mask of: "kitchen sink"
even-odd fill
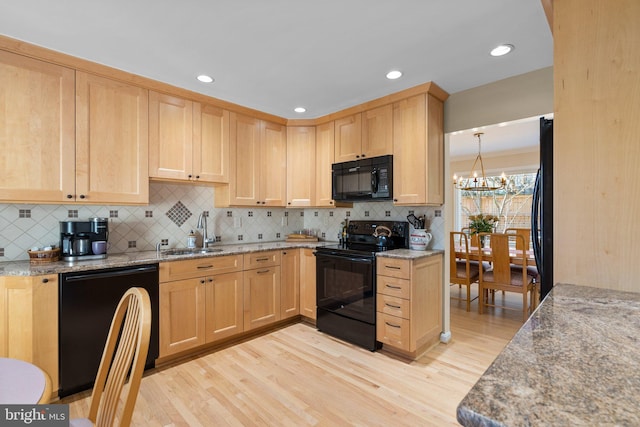
[[[220,248],[175,248],[173,249],[163,250],[160,254],[168,256],[189,255],[203,254],[219,252],[223,250]]]

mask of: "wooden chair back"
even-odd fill
[[[151,306],[149,296],[145,289],[133,287],[127,290],[121,299],[116,309],[109,332],[93,389],[88,419],[97,426],[113,426],[119,405],[123,402],[122,412],[118,414],[120,426],[129,426],[137,397],[148,351],[151,326]],[[124,383],[129,373],[129,386],[123,394]]]
[[[479,265],[478,261],[471,261],[469,255],[470,251],[468,235],[463,232],[450,232],[450,284],[466,285],[466,298],[462,298],[451,296],[452,299],[461,300],[466,300],[466,310],[470,312],[470,303],[478,297],[471,299],[470,289],[471,285],[479,280]]]
[[[532,278],[527,273],[527,257],[524,250],[514,254],[509,247],[524,247],[525,243],[522,235],[501,233],[479,233],[488,240],[491,251],[489,255],[480,251],[480,260],[492,262],[492,270],[484,273],[481,268],[479,280],[481,299],[479,306],[481,314],[488,300],[488,293],[484,299],[487,290],[498,290],[523,294],[523,321],[535,307],[535,285]],[[527,294],[530,294],[530,304],[527,303]]]
[[[505,234],[513,234],[521,236],[524,240],[517,239],[515,244],[517,250],[529,250],[530,246],[531,238],[531,230],[528,228],[505,228]]]
[[[472,234],[471,229],[468,227],[463,227],[460,231],[470,238],[470,246],[473,247],[479,247],[479,239],[478,234]]]

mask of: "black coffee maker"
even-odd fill
[[[66,261],[74,261],[92,259],[102,259],[107,257],[108,233],[108,219],[96,217],[91,218],[87,221],[60,221],[60,247],[62,251],[62,259]]]

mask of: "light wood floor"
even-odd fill
[[[136,426],[302,426],[307,425],[402,426],[457,425],[455,413],[459,402],[522,324],[520,312],[492,309],[489,314],[477,315],[477,300],[472,303],[472,312],[466,313],[464,302],[451,301],[452,342],[439,344],[417,361],[408,362],[384,352],[369,352],[320,333],[311,326],[300,323],[213,353],[173,366],[154,370],[143,378],[132,422]],[[87,392],[66,398],[60,403],[70,403],[70,416],[77,417],[87,413],[89,401]],[[521,301],[516,294],[509,302],[516,306]],[[452,293],[458,292],[457,286],[451,288]]]

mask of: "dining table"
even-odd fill
[[[0,404],[46,404],[50,401],[52,387],[49,375],[39,367],[29,362],[20,359],[0,357]]]
[[[478,247],[470,246],[469,251],[468,258],[473,261],[479,261],[480,257],[480,249],[482,252],[482,261],[492,262],[491,247]],[[510,262],[513,264],[522,264],[523,258],[523,251],[511,247],[509,251],[510,257]],[[526,266],[536,266],[536,262],[534,252],[533,250],[525,250],[526,260]],[[455,257],[462,259],[467,258],[467,254],[462,246],[455,246]]]

